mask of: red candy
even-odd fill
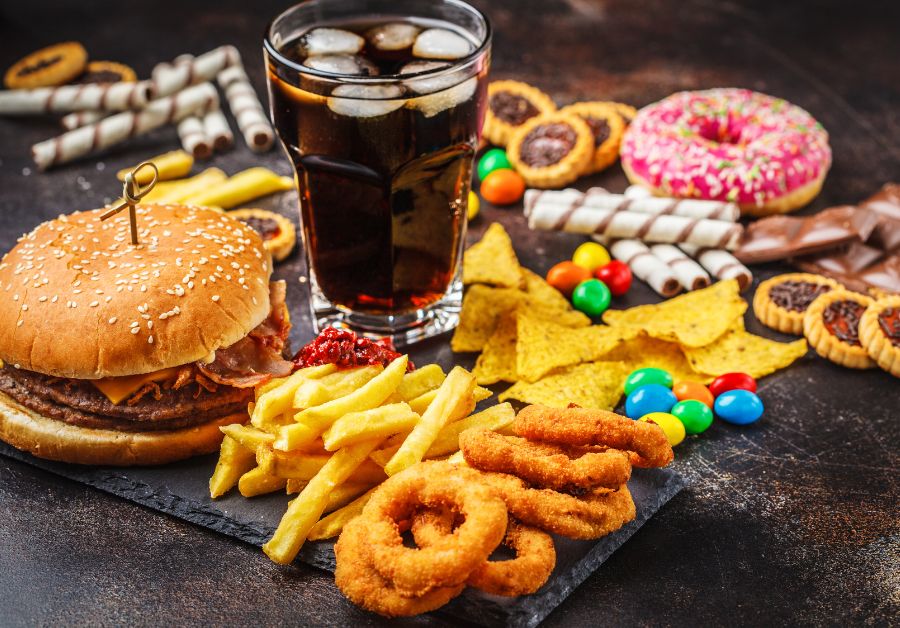
[[[618,260],[614,260],[598,268],[594,272],[594,276],[605,283],[613,296],[622,296],[629,290],[632,282],[632,273],[628,265]]]
[[[575,287],[584,281],[591,278],[591,274],[588,270],[569,261],[564,261],[553,266],[547,274],[546,278],[546,282],[568,297],[570,297]]]
[[[714,379],[709,386],[710,392],[716,397],[727,391],[741,389],[756,393],[757,387],[756,380],[746,373],[733,372],[724,374]]]

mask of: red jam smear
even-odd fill
[[[879,323],[882,330],[885,335],[890,341],[893,346],[900,347],[900,308],[891,307],[883,310],[879,316]]]
[[[823,321],[827,330],[841,341],[852,346],[861,346],[858,335],[858,328],[861,316],[867,307],[853,300],[839,300],[833,302],[826,307],[823,313]]]
[[[368,365],[379,365],[386,366],[402,354],[396,351],[390,338],[375,340],[358,337],[353,331],[331,327],[325,329],[312,341],[300,349],[294,357],[293,362],[300,368],[334,363],[339,369],[345,369]],[[407,367],[408,372],[414,370],[416,366],[410,361]]]

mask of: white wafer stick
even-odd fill
[[[703,267],[719,280],[737,279],[741,291],[747,289],[752,283],[753,277],[751,271],[736,258],[727,251],[716,249],[706,249],[683,243],[680,248],[689,255],[696,258]]]
[[[160,98],[174,94],[191,85],[213,80],[222,70],[228,67],[240,64],[240,54],[234,46],[227,45],[217,48],[202,55],[188,59],[188,55],[181,55],[172,63],[160,63],[152,71],[151,94],[153,98]]]
[[[270,149],[274,141],[274,133],[266,116],[265,111],[242,66],[238,64],[223,70],[217,77],[218,82],[225,92],[229,106],[248,147],[257,152],[263,152]]]
[[[103,119],[98,122],[70,131],[59,136],[34,145],[32,149],[32,156],[38,167],[43,170],[55,165],[67,162],[95,151],[109,147],[131,137],[146,133],[165,124],[179,121],[189,115],[217,105],[218,98],[215,88],[208,82],[184,90],[173,96],[153,101],[145,108],[136,112],[122,112]]]
[[[225,116],[219,108],[208,112],[203,118],[203,126],[205,135],[212,143],[215,150],[222,151],[230,148],[233,144],[233,135],[231,129]]]
[[[632,196],[611,193],[602,188],[590,188],[584,193],[569,189],[558,191],[537,191],[531,195],[530,204],[570,202],[573,207],[577,206],[609,211],[626,211],[658,215],[671,215],[736,222],[740,216],[740,209],[736,204],[711,201],[678,199],[647,196]],[[526,203],[526,213],[530,210]]]
[[[682,290],[682,286],[668,265],[651,253],[650,249],[640,241],[634,240],[618,240],[608,245],[609,251],[614,258],[628,265],[631,269],[634,275],[649,285],[656,292],[664,297],[672,297]]]
[[[191,154],[196,158],[201,159],[206,159],[211,156],[213,145],[212,141],[205,131],[204,124],[201,118],[195,115],[190,115],[180,121],[177,125],[178,136],[185,151]]]
[[[0,91],[0,115],[21,115],[92,110],[119,111],[141,108],[147,105],[150,95],[150,83],[146,81],[138,82],[123,82],[107,84],[80,84],[24,90],[10,90]]]
[[[706,271],[696,262],[685,254],[682,250],[675,246],[668,244],[656,244],[650,247],[650,251],[653,255],[667,264],[681,284],[688,290],[692,291],[704,288],[710,285],[710,278]]]
[[[73,130],[88,124],[92,124],[108,116],[109,112],[93,110],[88,110],[84,111],[71,113],[64,116],[60,119],[61,125],[67,130]]]

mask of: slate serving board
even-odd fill
[[[214,501],[208,495],[208,483],[218,455],[205,456],[161,467],[86,467],[42,460],[0,442],[0,453],[42,469],[205,527],[260,547],[273,533],[286,507],[288,497],[280,492],[248,499],[234,491]],[[489,595],[470,588],[438,612],[485,625],[503,625],[513,627],[532,627],[538,624],[660,508],[683,488],[684,482],[677,473],[663,469],[634,469],[629,485],[637,510],[636,519],[615,533],[596,541],[576,541],[556,536],[557,565],[548,582],[534,595],[517,598],[506,598]],[[298,558],[306,563],[331,572],[336,568],[332,541],[306,543]]]

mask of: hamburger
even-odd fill
[[[136,211],[140,245],[131,245],[128,211],[101,223],[101,209],[70,214],[42,224],[21,239],[0,263],[0,439],[42,458],[76,463],[114,465],[161,464],[214,451],[223,439],[218,426],[245,421],[254,386],[290,373],[293,365],[284,358],[289,328],[284,282],[270,282],[272,263],[261,239],[250,227],[213,209],[175,205],[138,205]]]

